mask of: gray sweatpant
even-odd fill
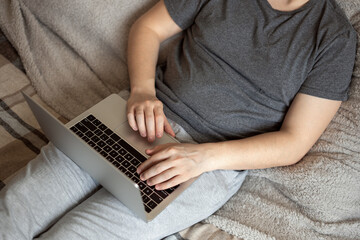
[[[219,170],[202,174],[195,182],[151,222],[147,223],[136,216],[106,190],[100,187],[87,173],[83,171],[67,157],[50,143],[42,149],[41,153],[15,176],[0,193],[0,239],[64,239],[68,240],[79,239],[160,239],[195,224],[213,213],[223,205],[231,196],[237,192],[245,178],[246,172]],[[178,139],[184,142],[192,142],[191,138],[177,123],[171,122]]]

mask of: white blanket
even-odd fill
[[[342,104],[341,108],[321,138],[303,160],[294,166],[252,171],[240,191],[222,208],[206,221],[240,238],[252,239],[360,239],[360,64],[358,60],[354,72],[349,101]],[[126,66],[126,45],[129,26],[138,16],[153,4],[155,0],[128,1],[110,0],[85,1],[64,0],[52,1],[30,0],[1,0],[0,5],[0,27],[18,50],[28,75],[42,99],[61,114],[70,119],[111,93],[116,92],[128,86],[128,80]],[[360,32],[360,0],[338,0],[357,31]]]

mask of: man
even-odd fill
[[[131,85],[131,93],[128,102],[128,119],[132,128],[150,141],[162,136],[164,131],[173,136],[182,137],[181,141],[194,142],[159,146],[146,151],[151,157],[137,168],[141,178],[158,189],[166,189],[196,176],[200,176],[195,182],[151,222],[147,223],[138,218],[103,188],[97,191],[98,184],[70,160],[50,144],[0,192],[0,231],[4,238],[23,239],[37,237],[41,239],[159,239],[185,228],[205,218],[221,207],[240,188],[247,172],[238,170],[284,166],[298,162],[320,136],[338,109],[342,101],[346,99],[355,56],[356,34],[338,8],[333,0],[222,0],[165,0],[158,3],[134,24],[130,32],[128,61]],[[184,38],[177,43],[168,56],[167,64],[156,69],[157,56],[161,42],[184,30]]]

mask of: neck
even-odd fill
[[[308,2],[310,0],[267,0],[272,7],[273,8],[277,10],[284,11],[292,11],[300,8]]]

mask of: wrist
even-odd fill
[[[143,86],[131,86],[130,93],[131,94],[138,94],[155,96],[156,95],[156,91],[154,86],[147,86],[141,85]]]
[[[203,156],[204,161],[203,168],[204,172],[207,172],[216,170],[221,169],[221,167],[219,163],[222,161],[221,156],[221,152],[220,147],[221,149],[221,143],[207,143],[203,144],[204,151]]]

